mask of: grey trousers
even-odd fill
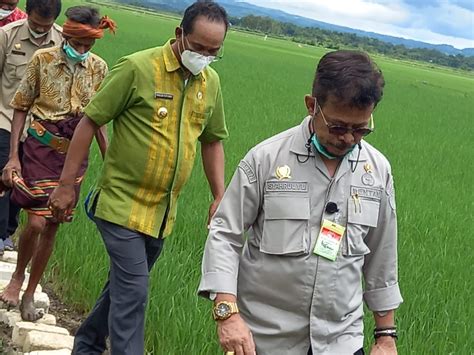
[[[145,312],[148,290],[148,281],[149,273],[160,254],[163,244],[163,238],[154,238],[98,218],[94,219],[101,234],[110,258],[110,265],[109,278],[98,300],[90,314],[77,331],[72,354],[102,354],[106,348],[106,337],[110,339],[112,355],[144,355],[144,328]]]

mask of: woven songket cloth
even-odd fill
[[[51,192],[59,185],[59,180],[66,157],[65,153],[59,151],[50,145],[45,144],[29,133],[27,138],[23,146],[23,156],[21,164],[22,167],[21,176],[15,174],[13,180],[14,184],[11,193],[11,201],[28,212],[48,218],[52,218],[52,214],[47,205]],[[72,138],[74,131],[82,116],[72,116],[58,122],[53,123],[45,120],[38,121],[47,131],[56,136],[70,140]],[[82,164],[76,180],[75,187],[76,197],[75,204],[77,204],[82,180],[87,167],[87,158]],[[71,211],[68,220],[72,219],[73,210]]]

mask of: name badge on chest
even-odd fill
[[[168,93],[155,92],[154,96],[156,100],[157,99],[160,99],[173,100],[173,95]]]
[[[321,227],[316,243],[314,250],[314,254],[321,256],[332,261],[335,261],[337,257],[344,233],[345,227],[325,219]]]

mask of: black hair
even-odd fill
[[[210,22],[219,22],[224,23],[227,31],[229,24],[228,16],[226,11],[223,7],[211,0],[198,0],[187,8],[184,13],[183,18],[181,22],[181,26],[186,34],[191,34],[193,31],[193,26],[196,20],[199,16],[203,16],[207,18]]]
[[[92,7],[86,6],[75,6],[67,9],[65,13],[66,17],[71,20],[80,23],[89,25],[95,28],[98,28],[101,18],[98,9]]]
[[[366,53],[358,51],[341,50],[327,53],[323,56],[318,64],[312,90],[313,95],[322,107],[330,95],[333,97],[341,104],[362,109],[366,108],[373,104],[374,108],[382,98],[385,83],[382,72]]]
[[[30,15],[33,11],[43,18],[52,18],[56,19],[60,15],[62,6],[61,0],[26,0],[26,4],[25,9],[27,14]]]

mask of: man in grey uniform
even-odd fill
[[[373,131],[373,110],[382,98],[384,83],[382,73],[365,53],[351,51],[337,51],[326,54],[319,62],[311,96],[307,95],[305,101],[309,116],[299,125],[264,141],[252,149],[241,162],[212,221],[204,255],[199,293],[214,300],[213,316],[217,321],[220,344],[228,354],[291,355],[322,354],[363,354],[363,299],[374,315],[376,326],[371,354],[396,354],[394,310],[402,303],[397,274],[397,230],[393,180],[387,159],[362,138]]]

